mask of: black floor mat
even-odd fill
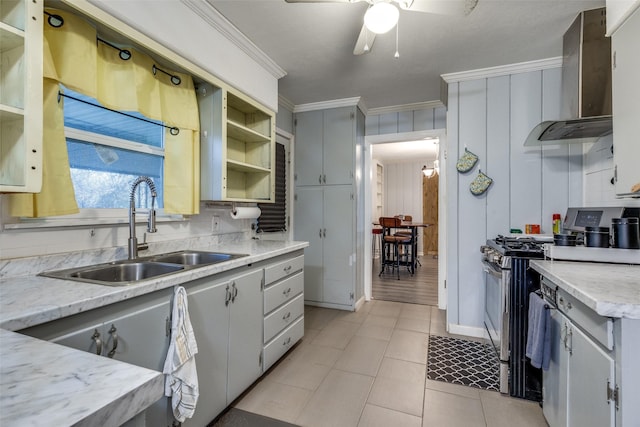
[[[214,423],[209,425],[211,427],[297,427],[296,425],[257,414],[245,411],[235,408],[231,408],[226,412]]]
[[[499,361],[490,344],[442,336],[430,335],[427,362],[427,378],[434,380],[495,391],[499,391]]]

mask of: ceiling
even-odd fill
[[[279,82],[279,94],[295,105],[360,96],[368,109],[394,106],[440,100],[440,75],[560,56],[562,52],[562,36],[579,11],[604,6],[605,1],[561,0],[480,0],[469,16],[446,16],[400,10],[399,23],[399,58],[395,59],[395,30],[376,37],[370,53],[355,57],[352,52],[362,25],[367,3],[287,3],[283,0],[206,0],[229,20],[256,45],[288,73]]]

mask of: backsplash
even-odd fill
[[[6,229],[0,232],[0,278],[16,277],[38,273],[45,270],[78,266],[127,258],[127,240],[129,236],[128,223],[113,225]],[[231,206],[221,206],[202,203],[199,214],[177,221],[158,221],[156,233],[146,235],[146,239],[150,249],[138,253],[141,257],[200,245],[212,242],[216,243],[251,239],[254,235],[249,219],[235,220],[230,217]],[[145,238],[145,225],[140,222],[135,231],[140,244]],[[215,216],[217,226],[213,226]]]

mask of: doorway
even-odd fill
[[[365,250],[369,253],[365,257],[365,297],[379,299],[431,305],[436,305],[440,308],[445,308],[444,271],[445,262],[443,250],[444,218],[436,212],[444,207],[444,194],[440,189],[435,200],[424,197],[424,191],[443,188],[445,179],[441,178],[444,168],[445,129],[395,134],[370,136],[365,138],[365,177],[365,203],[365,224],[376,223],[381,212],[384,216],[411,215],[415,222],[433,223],[433,217],[442,219],[425,234],[424,229],[419,229],[418,256],[420,264],[412,277],[406,270],[398,280],[396,274],[379,274],[381,269],[380,260],[374,256],[372,245],[372,234],[368,228],[365,234]],[[423,178],[421,171],[422,165],[432,170],[436,159],[441,173],[431,178]],[[409,147],[409,153],[402,158],[402,154],[410,140],[423,146],[430,145],[431,151],[427,153],[418,149]],[[384,185],[381,192],[379,173],[382,169]],[[431,210],[427,216],[422,213],[425,209]],[[380,151],[385,152],[381,161]]]

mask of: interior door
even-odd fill
[[[309,245],[304,251],[304,269],[305,273],[304,282],[304,296],[306,301],[323,302],[323,247],[324,241],[322,237],[323,225],[323,187],[296,187],[295,208],[294,240],[308,241]]]
[[[355,287],[355,238],[353,189],[349,184],[339,186],[325,186],[324,191],[324,222],[326,230],[326,235],[323,229],[323,246],[324,269],[323,296],[325,302],[350,306],[354,303],[352,297]],[[305,269],[305,278],[309,275]]]

